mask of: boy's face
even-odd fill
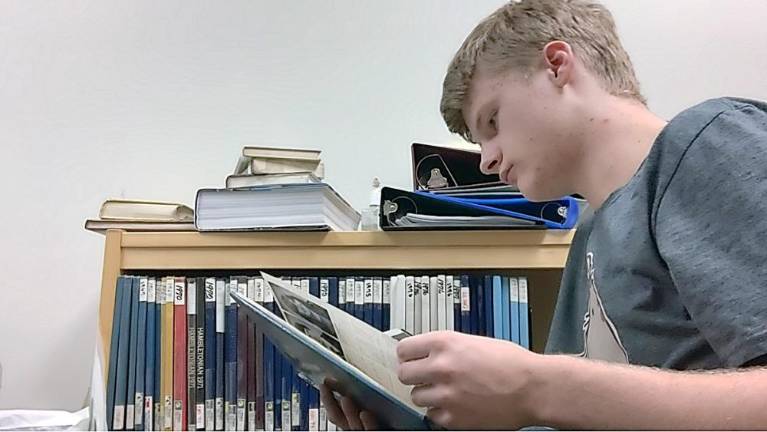
[[[539,201],[556,199],[572,193],[571,164],[579,154],[578,145],[582,137],[583,125],[579,126],[577,106],[572,96],[561,87],[556,86],[549,75],[550,71],[543,69],[531,73],[525,78],[521,73],[513,72],[500,75],[490,75],[480,68],[475,73],[470,86],[469,96],[463,110],[464,119],[475,141],[481,145],[482,162],[480,168],[484,173],[498,173],[502,182],[516,185],[528,199]]]

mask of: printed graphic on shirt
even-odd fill
[[[583,357],[618,363],[629,364],[628,355],[621,341],[616,328],[607,315],[597,288],[595,280],[595,264],[593,252],[589,252],[586,256],[587,273],[589,292],[588,308],[584,316],[583,330],[584,334],[584,348]]]

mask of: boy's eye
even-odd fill
[[[498,129],[497,128],[497,112],[490,117],[489,122],[490,127],[494,130]]]

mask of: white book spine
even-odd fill
[[[454,321],[454,296],[453,275],[446,275],[445,278],[446,305],[446,329],[451,331],[455,330]]]
[[[373,310],[374,297],[373,292],[373,278],[366,278],[364,281],[364,303],[363,310],[365,315],[373,315],[369,312]],[[367,324],[373,325],[372,321]]]
[[[320,300],[328,304],[330,300],[329,295],[329,280],[326,278],[321,278],[319,281]]]
[[[365,297],[364,292],[364,280],[355,280],[354,285],[355,307],[364,307],[364,301]]]
[[[309,409],[309,431],[314,432],[319,431],[319,410],[316,408],[311,408],[313,409]]]
[[[388,320],[389,325],[388,328],[383,328],[384,332],[392,329],[391,325],[392,295],[392,289],[397,277],[391,277],[388,279],[383,279],[383,287],[382,300],[384,309],[383,313],[385,314],[389,313],[388,318],[384,315]]]
[[[306,296],[310,295],[310,283],[309,278],[304,278],[300,280],[301,293],[302,291]]]
[[[187,282],[187,295],[186,293],[187,298],[186,307],[188,315],[197,315],[196,306],[196,281],[194,278],[190,278]]]
[[[255,292],[255,301],[261,305],[264,301],[264,282],[263,278],[259,277],[256,277],[254,282]]]
[[[357,304],[357,295],[356,280],[353,278],[346,278],[346,299],[347,307],[353,306],[351,304]],[[350,311],[351,313],[351,308]]]
[[[221,279],[217,279],[216,284],[216,333],[225,333],[225,314],[226,284],[225,280]]]
[[[408,276],[406,278],[407,296],[408,294],[406,309],[406,331],[413,335],[421,333],[421,304],[420,281],[420,277]]]
[[[252,300],[255,301],[255,278],[253,277],[249,277],[247,281],[247,297]]]
[[[344,279],[339,279],[338,282],[338,307],[343,310],[345,308],[346,300],[346,280]]]
[[[373,278],[373,295],[372,297],[373,309],[375,313],[379,314],[378,320],[380,321],[382,318],[379,312],[382,311],[383,305],[383,282],[381,278]]]
[[[421,333],[427,333],[431,331],[431,288],[429,276],[421,276]]]
[[[301,283],[301,279],[299,278],[292,278],[291,280],[290,278],[290,283],[293,287],[294,289],[298,291],[302,291]]]
[[[430,331],[435,331],[440,330],[439,325],[439,304],[438,279],[435,275],[429,278],[430,308]]]
[[[438,305],[437,310],[437,330],[447,330],[446,318],[447,298],[446,288],[445,275],[439,275],[436,280],[437,290]]]

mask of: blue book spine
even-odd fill
[[[154,383],[155,378],[156,341],[156,281],[153,277],[148,280],[146,311],[146,359],[144,399],[144,417],[143,422],[145,430],[154,430],[154,401],[156,397]]]
[[[477,320],[476,329],[476,334],[479,335],[484,336],[488,333],[486,332],[485,313],[485,305],[484,284],[484,280],[481,276],[476,278],[476,288],[475,293],[477,309],[476,320]]]
[[[131,319],[130,328],[131,334],[130,341],[128,371],[128,381],[125,423],[125,428],[129,430],[133,430],[135,422],[135,405],[136,373],[138,346],[138,324],[139,319],[138,315],[139,301],[139,288],[140,278],[132,277],[131,314]]]
[[[205,340],[204,342],[205,356],[204,362],[205,366],[205,430],[215,430],[215,407],[216,385],[216,362],[217,358],[216,337],[216,282],[215,278],[206,278],[204,298]]]
[[[372,314],[371,325],[379,330],[383,330],[382,323],[383,325],[383,281],[381,277],[375,277],[372,281],[373,288],[372,305]]]
[[[510,294],[508,305],[508,309],[510,310],[509,317],[509,321],[513,326],[510,338],[514,343],[521,344],[520,325],[519,327],[520,319],[519,296],[519,282],[518,278],[514,277],[508,279]]]
[[[320,287],[319,278],[317,277],[310,277],[309,279],[308,277],[309,285],[309,294],[315,297],[316,298],[320,298]]]
[[[502,296],[501,277],[497,275],[493,276],[485,276],[485,280],[487,285],[488,279],[492,278],[492,312],[493,332],[487,336],[501,339],[503,335],[503,316],[502,309],[506,303],[502,303]]]
[[[391,326],[391,299],[392,281],[393,277],[388,279],[383,279],[382,284],[382,319],[381,330],[386,331],[390,330]]]
[[[109,355],[107,387],[107,400],[106,404],[107,414],[107,425],[109,429],[114,428],[115,390],[116,392],[117,369],[118,357],[119,339],[123,305],[123,299],[125,291],[124,284],[125,278],[121,276],[117,280],[115,292],[115,301],[113,307],[113,316]]]
[[[519,319],[520,341],[520,345],[527,349],[531,349],[530,339],[529,312],[528,289],[528,282],[526,277],[518,277],[519,293]]]
[[[339,296],[338,277],[330,277],[326,279],[328,284],[328,295],[329,303],[335,307],[339,307]]]
[[[224,430],[225,425],[224,416],[225,380],[224,381],[225,357],[226,315],[226,306],[225,302],[226,298],[226,281],[222,279],[216,279],[216,380],[215,403],[215,420],[214,422],[215,430]]]
[[[471,334],[471,290],[468,275],[460,275],[460,282],[461,298],[460,300],[461,304],[460,309],[460,325],[461,323],[460,332],[467,334]]]
[[[126,413],[128,398],[128,373],[130,358],[130,349],[131,335],[130,331],[134,292],[132,287],[133,283],[133,277],[123,277],[123,297],[122,310],[120,324],[118,353],[116,374],[115,405],[112,430],[124,430],[126,423]]]
[[[303,379],[299,379],[300,387],[300,394],[301,408],[299,413],[298,411],[299,419],[299,430],[304,431],[308,431],[308,424],[310,404],[311,401],[309,395],[310,387],[308,383]]]
[[[357,312],[356,311],[356,280],[353,278],[346,278],[346,312],[352,316],[356,316]]]
[[[237,281],[235,278],[227,287],[226,298],[226,309],[225,340],[224,355],[225,395],[224,406],[225,426],[226,430],[236,430],[237,422],[237,407],[238,385],[237,367],[238,325],[238,318],[236,306],[232,301],[229,294],[232,290],[236,291]]]
[[[161,424],[162,420],[161,411],[162,404],[161,391],[161,379],[162,363],[163,359],[161,355],[162,351],[161,347],[162,335],[162,304],[164,300],[165,286],[161,278],[156,280],[156,289],[155,293],[156,297],[156,302],[154,306],[155,312],[155,339],[154,343],[155,347],[154,390],[155,388],[154,407],[154,430],[158,430],[162,429]]]
[[[273,354],[274,374],[273,378],[274,384],[274,430],[282,430],[282,374],[283,364],[279,350],[275,347]]]
[[[265,336],[263,336],[263,376],[258,378],[263,380],[264,402],[264,431],[275,431],[275,393],[274,380],[276,373],[274,360],[275,358],[274,347],[270,340]],[[270,288],[264,283],[263,302],[265,308],[271,311],[273,307],[273,294]]]
[[[509,278],[505,276],[501,278],[501,296],[502,308],[501,306],[502,317],[501,324],[502,322],[503,339],[511,341],[512,339],[511,328],[511,324],[515,322],[514,320],[510,318],[510,301]]]
[[[303,430],[301,427],[302,414],[306,403],[306,396],[304,392],[302,379],[300,379],[295,368],[290,363],[291,376],[290,374],[291,390],[291,428],[294,430]]]
[[[136,361],[135,395],[134,430],[144,430],[143,424],[144,402],[144,385],[146,377],[145,367],[146,365],[146,351],[147,321],[148,278],[142,276],[139,280],[139,304]]]
[[[368,324],[372,326],[373,324],[373,313],[374,309],[373,302],[373,278],[365,278],[364,281],[364,297],[363,316],[363,320]]]
[[[484,299],[483,303],[484,315],[484,335],[490,337],[499,337],[502,335],[493,335],[493,297],[492,276],[485,276],[483,279],[483,293]]]

